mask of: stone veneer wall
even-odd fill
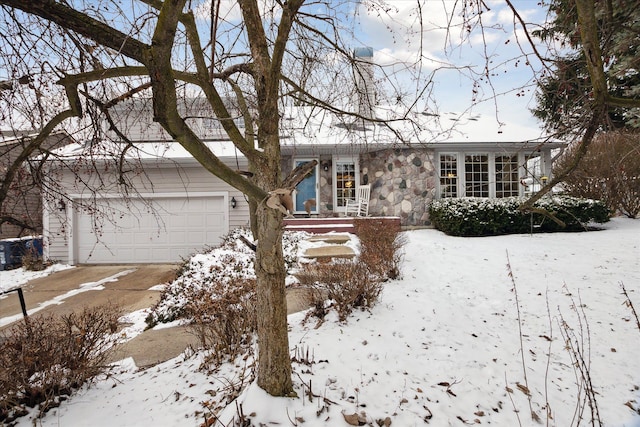
[[[426,149],[399,148],[361,154],[360,159],[360,184],[372,183],[369,214],[373,216],[395,216],[400,217],[402,226],[419,226],[430,225],[427,207],[428,203],[434,198],[436,185],[435,171],[432,159],[433,151]],[[337,216],[333,209],[332,159],[330,155],[319,156],[319,192],[320,202],[318,208],[318,217],[326,217]],[[292,168],[292,156],[283,156],[281,161],[283,176],[287,176]],[[322,166],[325,162],[329,167],[326,172]]]
[[[430,225],[427,208],[428,204],[435,196],[436,183],[435,170],[432,159],[433,151],[426,149],[397,148],[363,154],[361,158],[361,184],[371,183],[371,192],[369,213],[374,216],[400,216],[402,226],[417,226]]]

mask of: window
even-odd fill
[[[437,157],[439,178],[439,198],[457,197],[500,198],[517,196],[527,189],[522,184],[522,178],[527,178],[532,172],[527,169],[533,161],[522,155],[511,153],[439,153]]]
[[[336,188],[335,186],[336,194],[336,206],[342,208],[346,207],[346,200],[355,199],[356,195],[356,164],[352,161],[336,161],[335,166],[336,175],[335,178]]]
[[[525,157],[523,182],[524,188],[524,194],[528,196],[533,194],[539,191],[541,187],[542,177],[543,176],[542,171],[541,157],[526,155]]]
[[[489,197],[489,159],[487,154],[477,154],[475,155],[465,155],[465,197]]]
[[[457,171],[457,156],[453,154],[440,154],[440,197],[444,198],[453,197],[457,197],[457,186],[458,182]]]
[[[495,196],[499,198],[515,196],[519,196],[519,188],[518,159],[518,155],[510,156],[503,156],[495,156],[495,173],[496,181]]]

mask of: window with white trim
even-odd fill
[[[456,198],[458,194],[457,189],[458,185],[457,160],[457,156],[454,154],[440,154],[440,198]]]
[[[520,162],[525,160],[525,157],[512,153],[483,153],[439,153],[437,157],[438,165],[438,194],[440,198],[456,197],[501,198],[520,195],[523,190],[521,179],[524,172],[524,167]]]
[[[344,208],[348,200],[356,198],[356,163],[351,160],[345,161],[337,160],[335,163],[335,184],[336,206],[339,208]]]
[[[465,155],[465,197],[489,197],[489,158],[487,154],[474,154],[472,155]]]
[[[499,198],[515,196],[519,196],[519,185],[520,185],[518,169],[519,169],[518,156],[516,155],[509,156],[505,155],[496,155],[495,160],[495,174],[496,180],[495,197]]]

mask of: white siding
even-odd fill
[[[234,197],[237,203],[235,210],[228,206],[229,217],[228,221],[229,229],[249,225],[249,210],[244,195],[207,171],[194,161],[179,166],[169,160],[162,163],[145,164],[144,171],[131,172],[130,175],[137,175],[131,181],[136,191],[130,190],[130,195],[135,196],[136,192],[145,195],[161,194],[165,196],[174,194],[189,197],[190,193],[205,193],[226,194],[228,202]],[[69,257],[71,250],[70,246],[74,241],[74,231],[72,221],[73,207],[68,203],[64,212],[58,211],[57,200],[47,200],[45,204],[45,230],[46,256],[50,259],[66,263],[74,262]],[[94,194],[88,187],[97,186],[99,181],[96,172],[83,174],[82,180],[78,180],[75,175],[68,171],[51,171],[50,178],[55,181],[55,185],[60,186],[68,197],[73,197],[76,201],[84,203],[86,207],[92,208],[92,198],[123,196],[118,192],[117,177],[111,170],[101,172],[100,180],[101,184],[99,192]],[[229,165],[235,168],[246,168],[246,159],[230,159]]]

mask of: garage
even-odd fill
[[[215,246],[229,230],[227,192],[223,193],[191,195],[155,195],[141,199],[105,198],[99,200],[98,205],[109,213],[106,217],[97,217],[89,212],[81,210],[74,210],[72,229],[76,232],[72,238],[74,243],[69,258],[77,263],[101,264],[110,263],[150,263],[179,262],[183,258],[208,246]]]

